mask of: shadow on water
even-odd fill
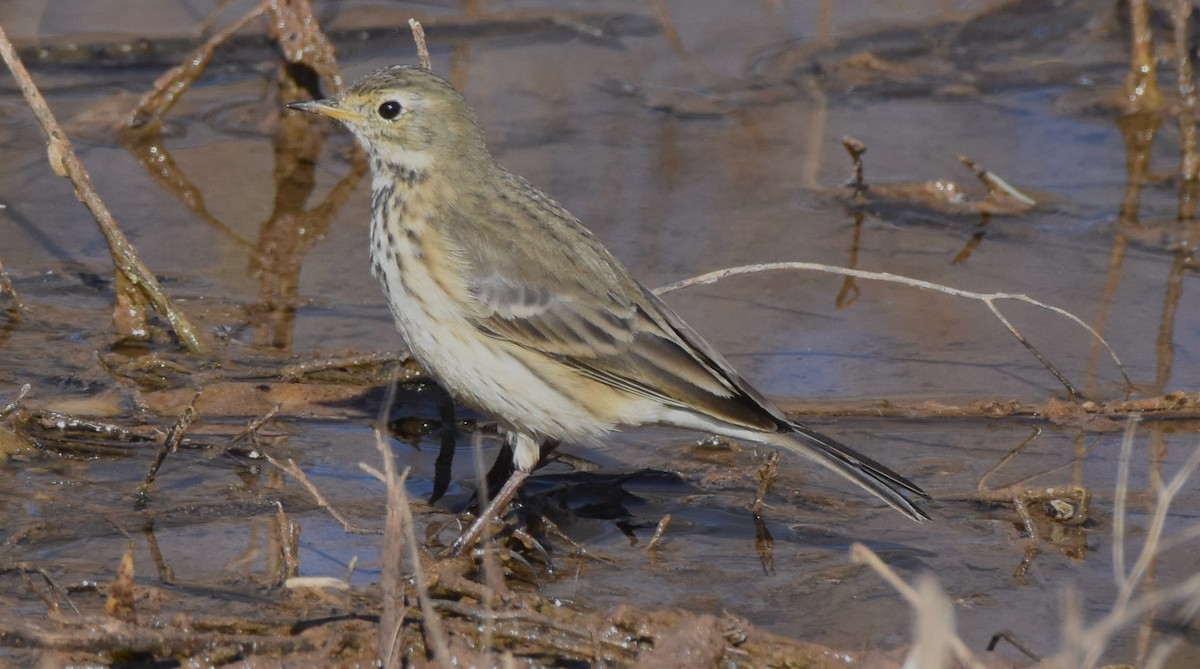
[[[1154,529],[1156,503],[1197,446],[1200,363],[1197,255],[1194,100],[1164,82],[1160,109],[1140,109],[1124,95],[1131,43],[1127,2],[802,3],[588,3],[585,10],[511,8],[476,2],[422,16],[436,69],[467,94],[500,160],[568,205],[650,286],[745,263],[806,261],[901,275],[971,291],[1021,293],[1071,312],[1103,336],[1124,365],[1124,373],[1085,328],[1043,308],[1005,302],[1001,310],[1061,377],[1062,382],[978,302],[868,279],[797,271],[761,273],[671,293],[668,301],[754,384],[816,427],[900,470],[931,493],[933,523],[913,524],[801,462],[745,445],[652,428],[622,433],[600,447],[572,445],[530,480],[503,567],[522,595],[599,616],[570,624],[626,630],[636,608],[647,630],[715,629],[719,644],[695,651],[748,667],[793,653],[847,649],[857,666],[899,666],[912,633],[910,607],[873,571],[847,558],[860,541],[909,581],[931,572],[954,603],[958,633],[975,654],[1007,667],[1061,650],[1070,592],[1085,625],[1104,617],[1116,602],[1184,582],[1197,574],[1188,546],[1200,502],[1195,484],[1180,488],[1162,522],[1180,544],[1158,553],[1128,593],[1112,577],[1135,566],[1141,543]],[[479,475],[473,441],[489,466],[499,446],[487,419],[452,407],[403,350],[368,264],[366,160],[347,135],[311,117],[281,112],[281,100],[305,97],[295,80],[281,77],[276,48],[258,23],[233,37],[155,130],[123,136],[113,128],[157,78],[238,12],[219,12],[212,26],[187,2],[156,5],[144,34],[127,35],[125,0],[69,11],[57,0],[23,0],[0,7],[0,19],[67,128],[100,191],[145,262],[213,346],[204,357],[183,352],[160,320],[138,341],[114,335],[112,265],[92,221],[46,164],[43,138],[12,85],[0,89],[0,260],[23,307],[0,295],[0,404],[32,388],[0,421],[0,522],[5,562],[0,574],[0,656],[17,663],[95,650],[82,641],[22,636],[26,617],[58,622],[104,610],[120,559],[132,545],[139,622],[192,620],[196,631],[260,640],[255,652],[291,654],[317,665],[373,657],[385,486],[358,465],[378,463],[373,429],[391,379],[399,381],[386,432],[412,496],[418,536],[431,550],[452,542]],[[405,23],[415,8],[318,2],[315,9],[349,79],[385,64],[416,61]],[[1141,663],[1168,643],[1173,667],[1197,663],[1193,598],[1146,609],[1113,635],[1103,661]],[[356,531],[349,531],[270,460],[295,463]],[[108,660],[183,657],[196,650],[173,636]],[[1116,490],[1126,414],[1139,413],[1125,495]],[[1173,49],[1173,16],[1156,10],[1144,18],[1163,49]],[[284,587],[294,576],[342,578],[345,590]],[[207,656],[220,663],[253,653],[231,641]],[[606,646],[615,664],[634,662],[639,646]],[[662,634],[655,649],[687,648],[689,636]],[[758,656],[751,628],[783,650]],[[846,146],[862,159],[858,190],[844,185],[855,169]],[[585,665],[584,641],[557,659]],[[1180,66],[1167,59],[1158,75],[1169,83]],[[525,658],[538,655],[512,640],[506,648]],[[1016,642],[983,649],[998,632]]]

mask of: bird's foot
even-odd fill
[[[499,518],[508,508],[523,483],[529,476],[528,472],[518,469],[512,473],[501,489],[464,533],[454,542],[448,553],[448,557],[458,557],[464,554],[474,546],[486,533],[491,523]]]

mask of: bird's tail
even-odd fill
[[[764,436],[769,443],[816,461],[875,495],[892,507],[917,522],[930,519],[928,515],[905,496],[904,491],[929,500],[929,495],[918,486],[887,467],[857,452],[833,439],[795,423],[789,425],[790,431],[783,431]]]

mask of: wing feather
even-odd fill
[[[454,238],[468,276],[467,288],[477,307],[473,319],[480,331],[575,368],[584,375],[619,390],[654,399],[671,406],[705,412],[736,425],[774,432],[787,420],[740,378],[735,371],[664,303],[638,283],[615,257],[565,210],[530,211],[531,207],[544,209],[554,204],[546,198],[529,199],[514,193],[491,210],[497,224],[480,231],[479,226],[447,225],[448,231],[472,231],[473,237],[460,233]],[[536,224],[536,214],[553,215],[566,224],[563,230]],[[532,189],[514,176],[511,187]]]
[[[695,332],[670,307],[636,281],[613,255],[565,210],[518,177],[506,173],[498,204],[490,209],[494,226],[460,225],[445,220],[474,307],[469,316],[479,331],[576,370],[582,375],[620,391],[651,399],[713,421],[735,434],[747,427],[764,441],[809,455],[875,494],[916,520],[927,516],[901,495],[900,490],[925,496],[919,487],[877,462],[787,419],[780,410],[741,378],[728,362]],[[563,225],[546,225],[545,216],[556,218]]]

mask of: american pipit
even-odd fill
[[[537,188],[494,162],[472,110],[449,83],[427,70],[397,66],[374,71],[334,98],[291,104],[291,108],[324,115],[343,123],[369,153],[372,171],[371,255],[373,272],[381,281],[397,325],[416,359],[457,399],[497,419],[507,432],[516,471],[494,501],[501,510],[541,457],[542,443],[595,442],[622,425],[665,424],[783,448],[815,461],[859,485],[915,521],[928,517],[901,493],[927,497],[919,487],[883,465],[793,421],[745,381],[726,360],[626,269],[573,215]],[[469,529],[458,548],[476,539]]]

